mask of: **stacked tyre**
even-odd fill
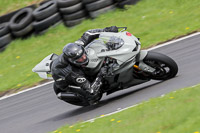
[[[83,20],[87,18],[87,13],[83,6],[82,2],[80,1],[82,0],[57,0],[57,4],[58,4],[59,11],[62,16],[64,24],[68,27],[71,27],[76,25],[82,22]]]
[[[0,24],[0,52],[1,52],[6,48],[7,44],[9,44],[11,41],[12,40],[11,35],[9,29],[8,23],[2,23],[4,24]]]
[[[44,3],[37,8],[33,11],[33,16],[35,20],[33,23],[33,26],[36,33],[40,33],[46,31],[49,27],[58,23],[61,21],[61,17],[59,13],[57,8],[57,4],[56,1],[52,0],[53,1],[49,1]]]
[[[32,14],[33,10],[32,8],[25,8],[21,10],[14,15],[9,22],[9,26],[11,30],[12,35],[15,37],[22,37],[27,35],[33,30],[33,26],[32,24],[33,18]]]
[[[101,14],[106,12],[110,10],[113,10],[115,7],[113,0],[83,0],[83,2],[85,6],[87,11],[88,11],[91,18],[95,18]]]

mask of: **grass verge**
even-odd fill
[[[11,12],[19,9],[30,5],[39,3],[40,2],[44,0],[1,0],[0,3],[0,16]]]
[[[51,133],[78,133],[76,132],[85,133],[143,133],[200,133],[200,105],[199,103],[200,99],[199,95],[200,91],[200,85],[183,89],[170,93],[162,97],[153,98],[146,102],[144,102],[136,106],[115,114],[94,120],[93,122],[79,123],[72,125],[67,125],[62,127],[57,130]]]
[[[154,1],[148,0],[142,0],[136,4],[138,5],[131,6],[126,10],[118,10],[112,11],[102,15],[96,19],[92,20],[86,20],[81,24],[75,27],[71,28],[67,28],[61,24],[54,28],[49,29],[44,35],[38,36],[33,36],[27,39],[23,40],[18,39],[18,40],[13,41],[3,53],[0,53],[0,92],[12,89],[22,89],[28,86],[31,86],[36,83],[42,80],[36,74],[31,71],[33,67],[49,54],[54,53],[60,54],[64,45],[70,42],[73,42],[79,38],[83,33],[89,29],[98,28],[102,28],[107,27],[112,25],[121,26],[127,26],[129,32],[133,33],[137,37],[141,38],[142,46],[144,48],[146,48],[179,36],[188,34],[195,31],[199,30],[200,26],[200,16],[199,12],[200,6],[200,0],[193,0],[192,2],[187,0],[168,0],[166,3],[166,0],[158,0]]]

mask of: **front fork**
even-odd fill
[[[156,70],[154,68],[150,66],[143,62],[144,58],[147,56],[148,52],[147,50],[141,50],[138,54],[136,58],[136,62],[137,62],[133,67],[141,71],[148,72],[148,73],[152,73]]]

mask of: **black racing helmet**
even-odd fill
[[[87,65],[89,61],[87,57],[87,54],[84,48],[82,48],[84,47],[75,43],[70,43],[66,45],[63,49],[63,54],[64,60],[66,60],[73,64],[77,66],[85,66]]]

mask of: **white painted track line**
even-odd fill
[[[195,32],[197,33],[194,33],[190,35],[183,37],[182,37],[178,39],[174,40],[161,44],[158,45],[154,47],[148,49],[148,51],[156,49],[167,45],[173,44],[173,43],[181,41],[185,39],[190,38],[197,35],[200,35],[200,32]],[[55,81],[51,81],[46,83],[33,87],[27,89],[13,94],[4,96],[0,98],[0,100],[7,99],[8,98],[22,93],[33,90],[46,85],[53,83]]]
[[[46,83],[33,87],[29,88],[19,92],[12,94],[1,97],[0,100],[2,100],[16,95],[29,91],[36,89],[40,87],[42,87],[49,84],[53,83],[55,81],[51,81]]]
[[[94,118],[87,120],[81,123],[92,122],[93,122],[97,119],[101,118],[112,115],[113,114],[115,114],[121,112],[130,108],[135,107],[141,104],[142,103],[140,103],[130,106],[124,108],[110,113],[106,114],[105,115]],[[166,95],[164,94],[160,96],[161,98]],[[194,85],[190,87],[195,87],[199,85]],[[177,91],[172,91],[175,92]],[[146,102],[148,102],[147,100]]]
[[[148,49],[148,51],[156,49],[167,45],[173,44],[173,43],[181,41],[192,37],[198,35],[200,35],[200,32],[195,32],[197,33],[194,33],[190,35],[182,37],[178,39],[174,40],[164,43],[158,45],[154,47]]]

